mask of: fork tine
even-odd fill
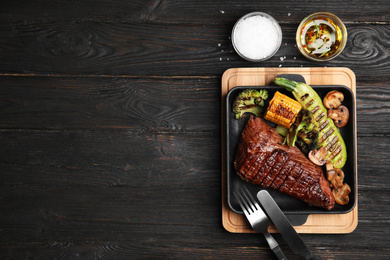
[[[237,199],[239,204],[241,208],[244,212],[246,214],[250,214],[247,208],[247,206],[245,200],[240,193],[239,191],[237,194],[234,192],[233,193]],[[244,202],[245,204],[245,205],[243,204]]]
[[[240,193],[239,191],[242,201],[246,207],[250,215],[251,214],[255,212],[255,208],[254,210],[253,206],[245,193],[242,189],[240,189]]]
[[[254,212],[260,209],[260,207],[256,200],[254,198],[246,187],[244,186],[242,189],[242,191],[247,200],[249,205],[251,205],[251,208],[253,212]]]

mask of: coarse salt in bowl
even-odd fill
[[[255,62],[267,60],[275,54],[280,47],[282,40],[282,33],[279,23],[271,16],[262,12],[252,12],[240,18],[233,27],[232,36],[232,43],[235,50],[241,57],[249,61]]]

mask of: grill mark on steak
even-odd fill
[[[252,168],[254,169],[255,173],[259,172],[261,168],[268,159],[270,155],[269,153],[263,153],[264,156],[255,161],[253,166]],[[254,175],[252,179],[252,183],[257,183],[257,179],[259,178],[259,175],[257,174]]]
[[[264,160],[258,172],[264,173],[262,174],[257,174],[257,177],[252,181],[257,184],[261,184],[264,178],[268,175],[270,170],[273,166],[275,164],[278,153],[277,151],[272,151],[274,152],[268,153],[269,155],[267,159],[268,160]]]
[[[289,160],[290,161],[287,161],[277,176],[274,181],[270,186],[270,188],[277,190],[284,184],[284,182],[288,175],[288,172],[290,172],[295,163],[293,161]]]
[[[272,168],[271,167],[270,171],[265,177],[260,185],[266,188],[268,188],[274,181],[277,176],[284,166],[286,161],[288,160],[287,154],[285,151],[278,149],[276,151],[278,154]]]
[[[258,171],[258,167],[260,167],[263,160],[264,161],[268,156],[268,154],[266,153],[253,153],[249,158],[249,160],[246,160],[244,161],[245,163],[241,169],[240,172],[243,173],[242,176],[246,176],[245,177],[249,182],[253,183],[253,179],[255,178]]]
[[[285,193],[289,193],[294,190],[294,188],[297,184],[299,178],[302,173],[303,170],[301,169],[299,164],[295,164],[291,171],[287,173],[287,176],[284,182],[280,187],[279,189],[280,191]],[[299,194],[294,194],[295,196],[299,196]]]
[[[321,168],[311,163],[298,148],[282,145],[283,138],[271,127],[260,118],[251,116],[241,134],[241,139],[238,147],[234,164],[237,173],[244,181],[264,187],[278,190],[298,199],[302,200],[309,204],[331,210],[334,206],[334,199],[328,182],[325,178]]]

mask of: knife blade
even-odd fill
[[[257,197],[261,204],[263,208],[289,246],[294,252],[303,256],[305,260],[315,259],[314,257],[298,234],[282,211],[272,197],[266,190],[262,190],[257,193]]]

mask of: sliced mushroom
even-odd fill
[[[328,117],[334,120],[335,125],[338,127],[344,127],[347,123],[349,119],[349,112],[348,108],[342,105],[337,109],[330,109],[328,112]]]
[[[326,163],[326,159],[327,151],[325,147],[322,147],[318,150],[313,150],[309,152],[308,157],[312,163],[313,162],[316,165],[321,166],[325,164]]]
[[[344,205],[348,204],[349,200],[349,194],[351,193],[351,189],[348,184],[344,184],[342,187],[337,189],[335,187],[332,192],[335,199],[335,202],[340,205]]]
[[[335,168],[327,172],[327,178],[329,182],[330,180],[330,186],[333,188],[341,188],[343,185],[344,177],[344,173],[341,169]]]
[[[326,170],[327,172],[333,169],[334,169],[333,163],[331,161],[327,161],[326,164]]]
[[[333,188],[341,188],[343,185],[344,177],[344,173],[341,169],[335,168],[333,167],[333,163],[329,161],[327,161],[326,164],[326,173],[327,179],[330,183],[330,187]]]
[[[334,109],[339,107],[344,99],[344,94],[338,91],[334,90],[327,93],[327,94],[324,98],[323,102],[325,107],[329,109]]]

